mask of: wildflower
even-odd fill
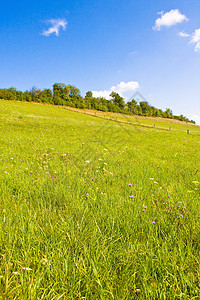
[[[145,209],[143,209],[143,212],[145,212]]]
[[[134,185],[133,184],[129,184],[126,186],[130,187]]]
[[[145,206],[144,205],[144,209],[147,209],[149,207]]]
[[[101,179],[96,179],[98,181]]]
[[[134,196],[132,195],[130,195],[129,198],[134,198]]]
[[[43,258],[42,258],[40,262],[44,265],[48,262],[47,259]]]
[[[88,160],[86,160],[85,163],[90,163],[90,161]]]
[[[23,267],[22,269],[24,270],[31,271],[32,269],[28,267]]]
[[[152,224],[155,224],[155,221],[152,221]]]
[[[171,196],[167,195],[168,198]]]
[[[185,216],[181,215],[179,216],[183,218]]]
[[[86,196],[90,195],[88,194],[90,193],[86,193]]]

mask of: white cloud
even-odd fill
[[[177,34],[181,37],[189,37],[190,35],[182,31]]]
[[[193,113],[190,117],[191,119],[195,121],[197,125],[200,125],[200,115],[194,114]]]
[[[121,81],[118,85],[114,86],[111,87],[111,91],[114,91],[120,94],[120,93],[122,94],[124,92],[133,91],[137,89],[138,87],[139,89],[139,83],[134,81],[130,81],[126,83],[122,81],[122,83]]]
[[[110,95],[111,91],[109,89],[108,91],[106,90],[102,91],[92,91],[94,97],[99,98],[97,97],[102,97],[106,99],[110,99],[111,98]]]
[[[155,26],[152,28],[155,30],[160,30],[162,26],[166,27],[170,27],[175,25],[184,21],[188,21],[187,17],[184,15],[180,13],[178,9],[174,9],[166,13],[162,12],[158,13],[162,16],[155,21]]]
[[[50,26],[48,30],[44,31],[46,30],[43,31],[42,35],[47,36],[47,37],[50,36],[50,35],[55,33],[56,36],[59,36],[59,32],[61,29],[65,30],[67,25],[67,21],[64,19],[51,19],[47,21],[47,23],[53,25],[51,26]]]
[[[133,51],[128,54],[130,55],[134,55],[138,53],[137,51]]]
[[[108,90],[100,91],[92,91],[94,97],[103,97],[107,99],[109,99],[111,98],[110,95],[112,91],[119,93],[122,97],[124,97],[123,94],[124,93],[133,91],[139,88],[139,83],[135,81],[130,81],[125,83],[123,81],[118,84],[119,85],[113,86]]]
[[[194,43],[196,44],[195,48],[195,52],[196,52],[200,51],[200,29],[196,29],[193,35],[192,36],[191,41],[190,39],[190,43]]]

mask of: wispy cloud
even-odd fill
[[[137,51],[133,51],[128,54],[130,55],[134,55],[138,53]]]
[[[191,38],[190,43],[194,43],[196,44],[195,48],[195,52],[199,52],[200,50],[200,29],[196,29]]]
[[[158,30],[158,32],[161,28],[162,27],[170,27],[175,25],[184,21],[188,21],[188,18],[184,15],[180,13],[178,9],[174,9],[170,11],[165,13],[163,11],[158,13],[159,14],[162,16],[155,21],[155,26],[153,28],[154,30]]]
[[[181,37],[189,37],[190,35],[189,34],[182,31],[177,34]]]
[[[119,85],[113,86],[108,90],[98,91],[93,91],[93,96],[96,97],[103,97],[107,99],[109,99],[111,98],[110,95],[112,91],[119,93],[122,97],[124,93],[132,91],[135,91],[138,87],[139,89],[139,83],[136,81],[130,81],[125,83],[123,81],[118,84]]]
[[[45,22],[51,25],[48,29],[49,30],[45,30],[42,32],[42,36],[43,35],[47,37],[51,35],[51,34],[55,34],[58,38],[59,34],[59,33],[61,29],[64,30],[66,29],[67,23],[66,19],[62,18],[64,19],[51,19]]]

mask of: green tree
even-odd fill
[[[133,100],[127,103],[126,107],[126,111],[129,113],[136,115],[138,114],[138,106],[136,100],[133,99]]]
[[[85,98],[89,99],[93,98],[93,93],[91,91],[87,91],[89,92],[86,92]]]
[[[53,104],[54,103],[53,100],[53,94],[51,89],[43,89],[45,90],[41,91],[40,96],[40,102]]]
[[[122,110],[124,110],[125,104],[123,97],[122,97],[117,93],[113,91],[110,95],[112,99],[110,100],[114,103]]]
[[[166,108],[165,112],[163,113],[165,113],[167,118],[173,118],[173,113],[171,109],[167,108]]]
[[[24,101],[31,102],[31,98],[32,99],[30,94],[29,91],[25,91],[23,95],[23,97]]]
[[[36,88],[38,87],[33,86],[29,93],[30,93],[31,97],[31,101],[36,102],[40,102],[40,96],[41,90],[39,89]]]

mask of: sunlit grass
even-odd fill
[[[193,134],[186,134],[187,125],[178,125],[180,130],[162,131],[151,128],[136,127],[81,114],[57,107],[16,102],[0,101],[1,114],[0,121],[0,255],[0,296],[5,299],[198,299],[200,292],[199,254],[200,246],[199,200],[200,184],[200,150],[199,127],[194,127]]]

